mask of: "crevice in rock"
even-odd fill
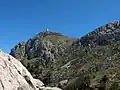
[[[21,87],[18,87],[17,90],[25,90]]]
[[[10,68],[9,69],[11,78],[12,76],[13,78],[13,74]]]
[[[7,64],[4,59],[0,57],[3,61],[5,65],[5,66],[2,67],[5,68],[7,67]]]
[[[34,88],[34,86],[30,79],[31,78],[25,75],[24,77],[25,79],[32,88]]]
[[[17,70],[20,75],[21,75],[21,73],[14,64],[15,69]]]
[[[1,85],[3,89],[4,90],[5,88],[2,82],[2,80],[0,80]]]

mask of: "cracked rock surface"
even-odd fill
[[[4,53],[1,50],[0,53],[0,90],[40,90],[36,88],[38,88],[44,85],[41,81],[38,80],[33,78],[26,68],[16,59],[9,55]]]

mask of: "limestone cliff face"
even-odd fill
[[[34,79],[25,67],[16,59],[9,55],[4,53],[1,50],[0,52],[0,90],[55,90],[54,88],[46,87],[44,87],[44,85],[40,80]],[[61,89],[56,88],[56,90],[60,90]]]

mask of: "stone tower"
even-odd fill
[[[49,29],[47,28],[46,27],[45,32],[49,32]]]

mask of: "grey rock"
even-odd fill
[[[15,57],[20,59],[21,60],[22,60],[25,54],[25,47],[26,43],[24,42],[20,42],[22,43],[19,43],[12,49],[10,54]],[[19,52],[14,52],[17,51]]]
[[[68,80],[63,80],[58,83],[58,87],[63,89],[67,84],[68,82]]]
[[[105,45],[111,43],[111,42],[120,40],[120,21],[116,21],[109,23],[96,29],[82,37],[77,41],[75,42],[79,44],[80,44],[84,46],[92,46],[101,45]]]

